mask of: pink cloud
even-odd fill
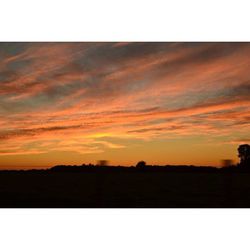
[[[47,150],[74,150],[78,152],[103,152],[104,148],[121,149],[125,146],[121,143],[114,143],[104,139],[96,138],[94,134],[105,133],[114,138],[151,139],[167,136],[174,137],[213,134],[220,134],[231,138],[237,132],[239,128],[246,132],[249,128],[249,90],[250,44],[217,44],[211,43],[186,45],[180,43],[147,45],[134,43],[115,44],[103,43],[40,43],[32,44],[15,55],[7,56],[0,62],[0,70],[4,79],[0,80],[1,84],[0,91],[0,140],[5,140],[6,151],[2,148],[0,154],[49,152]],[[24,145],[37,141],[41,144],[32,149]],[[88,143],[82,146],[81,142],[77,142],[77,138],[84,138]],[[45,140],[53,143],[42,146]],[[12,147],[13,143],[18,143],[18,147]],[[54,143],[57,138],[60,142]]]

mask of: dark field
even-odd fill
[[[211,208],[250,207],[250,173],[245,171],[218,171],[220,170],[188,171],[150,170],[146,171],[131,169],[122,170],[102,169],[103,170],[72,171],[0,171],[0,207],[4,208],[96,208]]]

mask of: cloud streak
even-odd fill
[[[146,140],[153,140],[157,138],[180,138],[184,136],[210,135],[217,140],[218,136],[226,136],[228,141],[235,141],[238,134],[247,139],[250,127],[250,79],[249,75],[250,65],[250,43],[244,43],[0,43],[0,142],[4,142],[4,146],[0,146],[0,155],[23,154],[36,154],[56,150],[68,151],[72,150],[85,154],[103,152],[107,149],[121,150],[130,145],[124,146],[121,139],[127,138],[133,145],[133,139]],[[98,138],[97,134],[109,134],[109,138],[121,140],[118,144],[108,140],[105,136]],[[28,143],[34,143],[34,147],[28,147]],[[50,144],[43,146],[45,141]]]

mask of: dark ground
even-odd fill
[[[222,170],[207,168],[197,170],[193,168],[171,168],[140,169],[132,168],[116,168],[100,167],[98,168],[87,168],[83,170],[72,170],[58,169],[43,171],[0,171],[0,207],[5,208],[232,208],[236,207],[243,208],[250,208],[250,171],[232,169]]]

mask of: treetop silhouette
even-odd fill
[[[246,144],[243,144],[238,147],[238,157],[240,158],[240,162],[239,166],[243,167],[247,167],[248,165],[250,168],[250,145]]]

